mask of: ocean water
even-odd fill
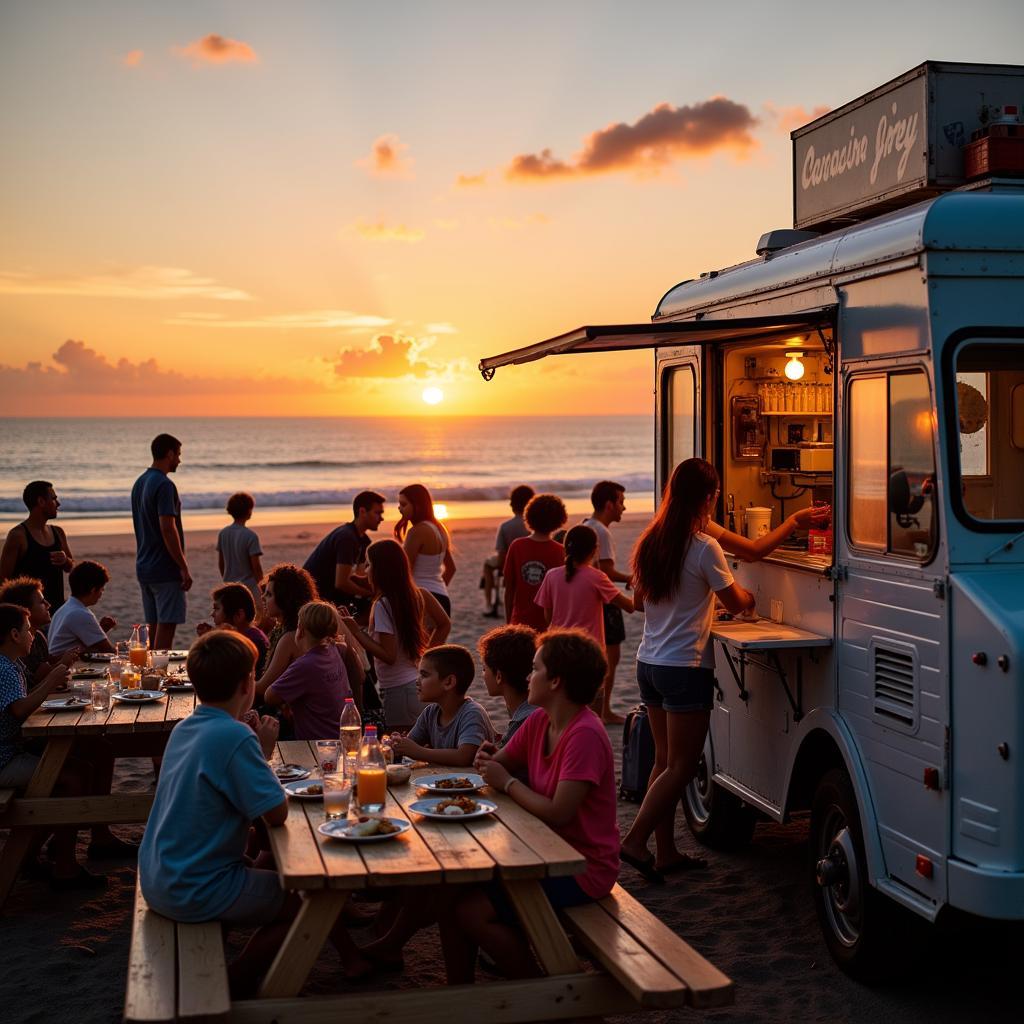
[[[423,482],[451,518],[506,515],[508,490],[521,482],[562,495],[573,512],[585,508],[592,483],[608,477],[627,487],[627,505],[637,512],[653,507],[653,425],[650,416],[617,417],[360,418],[0,419],[0,529],[24,517],[21,490],[33,478],[53,481],[61,502],[60,519],[76,521],[76,532],[120,532],[130,529],[130,492],[133,481],[150,462],[149,443],[158,432],[170,432],[183,441],[183,461],[174,477],[186,517],[194,527],[221,524],[225,499],[238,489],[252,493],[258,505],[254,522],[300,523],[338,518],[338,506],[347,506],[358,490],[378,490],[393,501],[402,485]]]

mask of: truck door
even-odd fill
[[[845,451],[845,473],[837,471],[836,545],[837,603],[837,706],[856,738],[872,790],[866,805],[874,809],[889,878],[875,880],[880,887],[926,908],[945,901],[949,818],[945,761],[948,737],[948,621],[945,583],[946,552],[940,538],[936,508],[934,385],[927,364],[903,361],[859,362],[843,365],[843,437],[836,451]]]

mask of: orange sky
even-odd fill
[[[397,4],[386,11],[223,3],[212,17],[195,9],[96,1],[90,4],[7,5],[0,16],[0,127],[6,140],[0,170],[0,388],[6,415],[217,414],[305,415],[649,412],[652,360],[648,353],[556,359],[501,371],[486,385],[475,368],[479,358],[593,323],[647,320],[660,296],[676,282],[749,257],[761,232],[790,224],[790,128],[930,57],[1007,61],[1022,32],[991,33],[983,17],[964,22],[915,1],[897,11],[871,0],[854,26],[838,4],[823,3],[809,20],[798,4],[750,5],[726,29],[714,11],[650,2],[642,12],[606,3],[525,4],[514,13],[460,4]],[[832,43],[858,59],[810,43],[841,21],[844,33]],[[990,6],[1024,29],[1019,7],[992,0]],[[446,397],[432,408],[421,399],[425,387],[439,387]],[[800,59],[767,61],[774,52],[800,52]],[[924,10],[933,39],[920,38]],[[888,25],[879,38],[870,12]]]

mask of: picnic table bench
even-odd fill
[[[465,822],[439,822],[422,819],[407,808],[417,797],[415,778],[438,768],[416,770],[411,784],[389,785],[385,814],[407,818],[415,827],[390,842],[357,846],[330,840],[316,830],[324,818],[322,802],[290,800],[286,824],[268,830],[283,887],[299,891],[302,905],[255,999],[230,1002],[219,924],[177,925],[150,910],[137,890],[125,1010],[126,1022],[231,1020],[251,1024],[325,1024],[341,1020],[386,1020],[391,1024],[451,1024],[451,1020],[482,1019],[491,1024],[601,1016],[658,1008],[723,1006],[733,1003],[733,983],[617,885],[606,899],[556,914],[539,884],[544,877],[574,875],[584,867],[581,856],[552,830],[502,793],[486,793],[499,806],[496,815]],[[545,974],[540,978],[434,988],[297,998],[346,900],[354,891],[422,885],[455,885],[495,880],[502,884]],[[280,761],[316,768],[315,754],[306,741],[284,741],[277,746]],[[586,969],[572,940],[592,957],[598,969]]]
[[[21,725],[23,739],[44,741],[40,762],[21,797],[12,790],[0,790],[0,828],[12,829],[0,855],[0,908],[4,904],[32,845],[37,828],[74,825],[145,823],[154,799],[152,793],[116,794],[104,796],[54,797],[53,790],[76,741],[103,740],[114,756],[160,756],[173,727],[193,712],[196,701],[194,693],[168,693],[162,700],[136,705],[114,701],[109,711],[97,712],[90,708],[55,711],[37,709]]]

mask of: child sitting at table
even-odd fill
[[[530,716],[503,749],[493,754],[482,750],[477,759],[477,768],[489,784],[551,827],[586,859],[585,871],[575,877],[545,878],[541,884],[555,910],[604,898],[615,884],[620,866],[613,753],[605,728],[589,706],[603,683],[606,667],[605,653],[593,638],[581,630],[554,629],[540,635],[529,683],[528,700],[542,710]],[[509,979],[536,975],[538,970],[512,910],[499,886],[468,888],[440,924],[449,984],[472,983],[479,945]],[[516,776],[525,769],[526,783]]]
[[[471,653],[463,646],[451,644],[432,648],[424,653],[419,662],[417,690],[420,699],[426,706],[406,737],[393,737],[392,744],[396,754],[429,761],[438,765],[464,767],[471,765],[480,745],[494,739],[494,730],[484,707],[466,694],[474,678],[475,668]]]
[[[295,738],[301,740],[337,738],[340,718],[345,699],[352,694],[345,662],[338,644],[339,618],[336,608],[328,602],[317,600],[305,604],[300,610],[295,635],[299,655],[265,692],[264,703],[272,708],[287,704],[293,713]]]
[[[61,655],[77,647],[89,652],[112,653],[116,650],[107,634],[118,625],[116,619],[107,615],[98,620],[92,609],[102,597],[104,589],[110,578],[108,571],[98,562],[86,560],[78,563],[71,571],[68,579],[72,596],[54,613],[48,633],[49,650],[52,655]]]
[[[34,635],[30,653],[20,661],[25,670],[27,684],[30,689],[43,681],[52,669],[61,664],[71,667],[81,654],[79,647],[72,648],[59,657],[51,656],[44,631],[51,623],[50,606],[44,595],[42,582],[38,579],[26,576],[20,576],[6,581],[0,588],[0,603],[8,603],[21,606],[29,613],[29,619]]]
[[[252,820],[260,818],[272,829],[284,825],[288,812],[286,796],[266,759],[272,754],[278,735],[278,721],[265,715],[253,729],[239,720],[253,705],[257,651],[250,640],[232,631],[216,629],[197,639],[188,654],[187,669],[199,702],[194,713],[176,726],[168,740],[152,809],[139,853],[139,882],[150,908],[179,922],[221,921],[229,925],[259,928],[228,972],[235,999],[253,993],[259,980],[279,948],[299,907],[299,899],[283,889],[276,871],[251,867],[244,854]],[[340,923],[330,934],[349,970],[365,967]]]
[[[518,625],[507,625],[491,630],[478,640],[478,650],[483,666],[483,680],[489,696],[503,698],[509,717],[507,728],[498,743],[499,748],[504,746],[529,716],[538,709],[527,700],[528,682],[536,649],[537,632],[530,627]]]
[[[244,635],[254,643],[258,652],[256,671],[257,676],[261,676],[266,665],[269,642],[266,634],[253,623],[256,617],[256,604],[248,587],[241,583],[229,583],[214,589],[211,593],[213,622],[215,627],[228,628]],[[201,636],[213,628],[207,622],[197,624],[197,633]]]

